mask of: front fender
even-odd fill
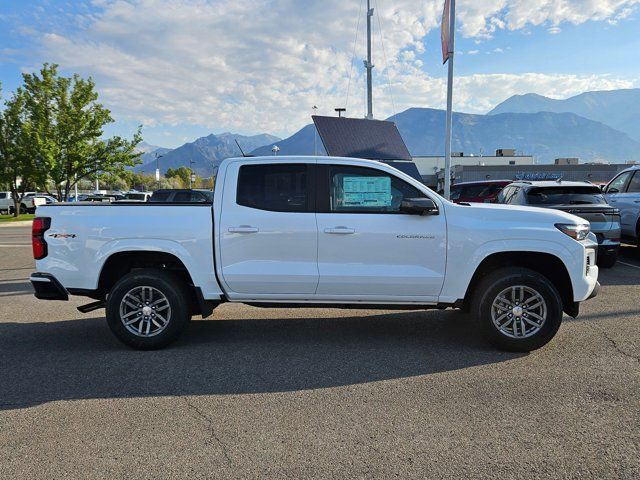
[[[578,255],[559,243],[545,240],[515,239],[499,239],[485,242],[481,244],[472,252],[448,252],[447,272],[440,299],[441,303],[453,303],[464,298],[474,274],[482,262],[491,255],[499,253],[520,252],[542,253],[552,255],[560,259],[567,269],[573,285],[575,272],[582,272],[583,255]],[[576,243],[577,250],[582,251],[580,244]]]

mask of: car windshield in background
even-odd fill
[[[532,188],[527,194],[529,204],[534,205],[569,205],[592,204],[605,204],[607,203],[603,195],[597,186],[559,186],[557,187]]]

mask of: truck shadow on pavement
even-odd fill
[[[103,318],[35,323],[0,323],[0,410],[30,407],[52,401],[86,399],[282,392],[341,386],[436,373],[511,360],[522,355],[495,351],[479,337],[471,320],[457,312],[411,311],[376,315],[341,317],[247,320],[195,320],[178,342],[165,350],[144,352],[132,350],[120,344],[110,333]]]

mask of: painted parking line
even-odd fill
[[[640,266],[631,264],[618,260],[618,263],[627,266],[632,267],[638,269],[640,269]]]
[[[0,248],[11,248],[24,247],[28,247],[33,246],[30,244],[0,244]]]

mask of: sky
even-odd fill
[[[229,131],[242,134],[271,133],[285,138],[309,122],[315,105],[318,114],[333,115],[335,107],[346,107],[348,116],[363,117],[366,109],[364,68],[366,0],[0,0],[0,81],[5,99],[21,82],[21,73],[36,71],[44,62],[57,63],[65,76],[75,73],[95,79],[101,102],[110,109],[116,121],[104,133],[130,136],[142,124],[145,141],[158,146],[175,147],[204,135]],[[585,91],[640,87],[640,0],[457,0],[454,110],[470,113],[485,113],[511,95],[533,92],[555,98],[565,98]],[[443,0],[371,0],[375,15],[373,19],[374,117],[382,119],[411,107],[443,108],[446,100],[446,70],[440,54],[440,20]]]

